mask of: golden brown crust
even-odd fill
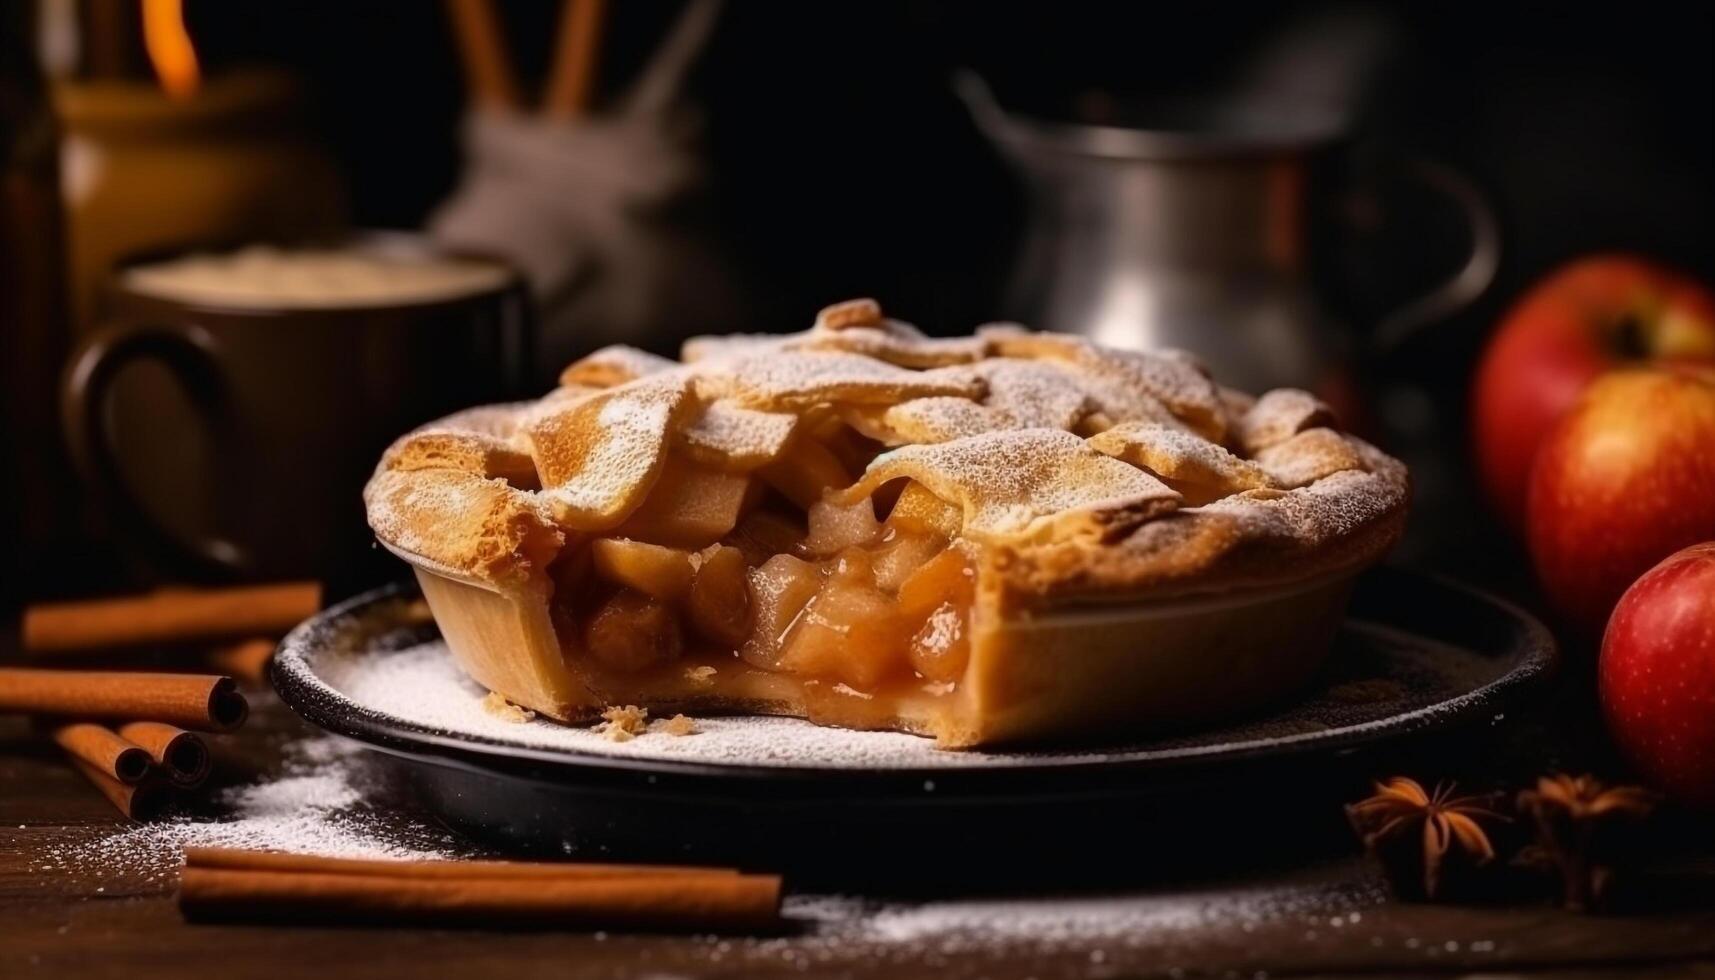
[[[573,400],[563,409],[535,417],[525,432],[544,489],[543,496],[559,522],[571,530],[602,530],[616,526],[640,504],[665,465],[669,438],[693,410],[689,378],[680,372],[651,376]]]
[[[1280,390],[1256,398],[1218,386],[1185,354],[1109,350],[1084,340],[994,326],[967,338],[931,339],[861,300],[825,310],[810,330],[792,336],[723,338],[687,344],[683,365],[626,348],[602,349],[568,368],[559,387],[533,403],[464,411],[404,437],[388,449],[364,494],[376,536],[412,561],[447,642],[466,674],[511,702],[563,721],[608,710],[613,737],[633,736],[642,723],[611,705],[803,715],[824,724],[918,732],[951,746],[1150,730],[1254,708],[1300,684],[1328,650],[1353,573],[1378,558],[1401,534],[1410,490],[1403,465],[1337,428],[1329,408],[1304,391]],[[611,672],[581,622],[580,589],[599,580],[659,589],[665,603],[685,584],[661,569],[620,571],[626,549],[586,543],[584,535],[636,538],[696,569],[694,550],[712,542],[769,541],[748,566],[800,547],[804,538],[777,509],[779,496],[810,512],[811,537],[843,524],[902,537],[888,554],[918,562],[921,547],[958,549],[960,574],[976,573],[951,614],[968,632],[968,659],[956,681],[855,690],[741,658],[693,668]],[[661,616],[627,625],[664,641],[677,613],[657,604]],[[746,532],[740,521],[783,523],[783,533]],[[860,549],[847,573],[882,560]]]
[[[1034,429],[988,433],[943,443],[907,446],[879,456],[856,484],[832,498],[841,503],[860,501],[891,480],[911,478],[964,511],[963,537],[982,544],[1051,540],[1087,542],[1111,540],[1176,505],[1179,495],[1146,472],[1093,450],[1083,439],[1062,430]]]
[[[599,349],[569,365],[562,373],[559,380],[562,386],[581,386],[599,388],[611,387],[678,367],[676,363],[666,358],[623,345],[613,345]]]
[[[540,487],[533,457],[508,440],[478,431],[450,429],[424,429],[412,433],[398,440],[384,453],[381,469],[403,471],[449,469],[501,480],[519,489],[534,490]]]
[[[1283,388],[1266,392],[1246,408],[1238,418],[1236,442],[1250,456],[1283,442],[1299,433],[1315,427],[1337,427],[1338,423],[1330,407],[1309,393],[1297,389]]]
[[[726,398],[743,407],[769,411],[806,411],[821,405],[894,405],[904,398],[943,396],[979,397],[984,390],[980,381],[968,375],[942,371],[910,371],[867,356],[839,351],[775,351],[723,360],[696,374],[698,394],[707,399]]]
[[[1101,410],[1118,421],[1141,416],[1137,413],[1116,414],[1114,408],[1144,396],[1164,406],[1178,421],[1213,442],[1224,441],[1227,426],[1226,411],[1218,389],[1198,363],[1188,355],[1174,351],[1137,352],[1104,348],[1083,338],[1064,334],[1036,333],[1010,328],[988,328],[982,333],[994,354],[1060,362],[1076,368],[1107,397]]]
[[[646,498],[670,455],[738,474],[772,464],[814,420],[840,420],[895,449],[876,458],[839,499],[857,501],[890,481],[912,479],[963,510],[963,536],[974,544],[1006,608],[1185,594],[1301,580],[1375,560],[1398,536],[1407,504],[1407,477],[1401,464],[1336,428],[1331,410],[1306,392],[1282,389],[1254,398],[1216,385],[1184,354],[1113,351],[1080,339],[993,325],[974,337],[938,339],[884,316],[871,301],[829,307],[809,331],[787,337],[712,338],[687,346],[685,366],[626,348],[605,348],[568,368],[563,386],[537,402],[464,412],[408,435],[389,449],[367,493],[372,526],[385,542],[466,576],[494,583],[532,581],[552,535],[617,528]]]
[[[1306,487],[1323,478],[1343,471],[1367,469],[1365,463],[1353,441],[1329,428],[1318,427],[1304,430],[1282,441],[1266,447],[1255,454],[1255,462],[1268,475],[1275,486],[1287,489]]]
[[[1033,608],[1078,601],[1164,598],[1253,588],[1312,579],[1358,568],[1380,558],[1402,534],[1410,490],[1404,466],[1353,438],[1354,448],[1370,469],[1340,471],[1296,490],[1261,489],[1247,491],[1203,507],[1183,509],[1141,525],[1129,536],[1097,551],[1073,541],[1002,549],[989,558],[1003,608]]]
[[[680,443],[695,460],[729,471],[744,472],[762,467],[780,456],[797,430],[800,418],[789,413],[774,413],[745,408],[723,400],[718,400],[704,406],[700,414],[679,432]]]
[[[408,553],[422,557],[460,575],[507,588],[534,589],[542,587],[546,567],[557,556],[566,539],[537,495],[516,489],[503,481],[456,469],[380,469],[363,491],[371,525],[380,539]]]
[[[851,327],[868,327],[879,326],[883,320],[881,306],[872,298],[858,298],[830,305],[819,311],[814,324],[814,329],[836,331]]]
[[[1268,473],[1257,463],[1237,457],[1223,447],[1159,423],[1147,422],[1127,422],[1093,435],[1087,440],[1092,448],[1155,474],[1188,496],[1194,486],[1198,491],[1190,504],[1194,506],[1206,497],[1217,499],[1241,492],[1275,485]]]

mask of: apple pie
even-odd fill
[[[792,715],[835,726],[917,732],[947,747],[1120,736],[1214,721],[1291,693],[1326,655],[1354,574],[1386,552],[1403,528],[1409,485],[1403,465],[1340,428],[1328,406],[1302,390],[1279,389],[1254,397],[1218,385],[1193,357],[1176,351],[1133,352],[999,323],[963,338],[933,338],[862,299],[827,308],[801,334],[706,337],[685,344],[680,362],[621,346],[599,350],[567,367],[557,388],[535,402],[471,408],[403,436],[386,451],[363,495],[380,542],[412,564],[451,652],[472,679],[511,702],[563,722],[593,721],[611,706],[636,705],[656,713]]]

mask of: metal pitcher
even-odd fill
[[[978,124],[1022,176],[1028,198],[1028,228],[1005,302],[1006,315],[1038,328],[1078,333],[1115,347],[1178,347],[1199,354],[1224,382],[1251,391],[1286,385],[1321,391],[1348,387],[1338,378],[1350,353],[1350,334],[1335,325],[1312,285],[1309,269],[1310,163],[1340,136],[1334,121],[1298,118],[1289,125],[1210,125],[1200,130],[1160,130],[1055,123],[1011,115],[999,108],[980,81],[967,74],[958,85]],[[1370,337],[1386,347],[1473,301],[1491,282],[1500,256],[1496,219],[1470,184],[1444,167],[1408,161],[1406,171],[1458,207],[1469,226],[1470,248],[1449,279],[1380,320]]]

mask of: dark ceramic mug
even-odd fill
[[[530,377],[531,317],[527,292],[517,274],[506,268],[486,285],[455,295],[346,306],[194,300],[141,291],[122,274],[114,276],[103,299],[103,322],[72,357],[61,394],[66,434],[74,459],[123,534],[161,571],[201,579],[307,577],[354,584],[375,577],[360,490],[387,443],[416,425],[468,406],[516,398]],[[417,239],[391,235],[356,238],[348,247],[426,251]]]

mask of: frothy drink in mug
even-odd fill
[[[378,452],[399,433],[465,405],[517,398],[529,373],[529,302],[519,275],[503,262],[438,253],[415,236],[376,234],[337,247],[256,247],[147,260],[116,272],[105,299],[105,323],[84,342],[67,377],[64,405],[72,454],[113,512],[113,523],[158,567],[202,576],[303,577],[354,584],[382,572],[370,555],[359,493]],[[154,387],[115,383],[124,375]],[[154,373],[131,371],[149,361]]]
[[[506,267],[482,260],[419,253],[399,254],[372,248],[288,249],[259,245],[224,254],[194,254],[128,268],[121,275],[123,287],[134,293],[172,301],[247,308],[328,309],[415,303],[453,299],[501,288],[512,276]]]

